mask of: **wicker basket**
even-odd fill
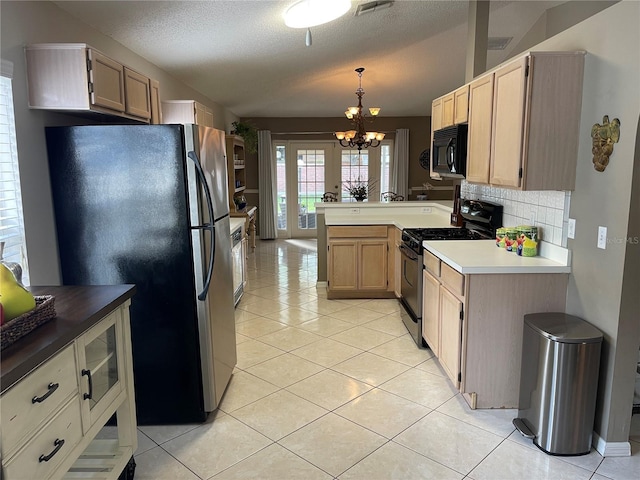
[[[54,302],[56,298],[50,294],[43,296],[35,296],[36,305],[35,309],[19,316],[4,324],[0,329],[1,343],[0,349],[4,349],[39,326],[56,317]]]

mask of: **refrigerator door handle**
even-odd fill
[[[214,264],[215,252],[215,227],[213,223],[209,223],[190,227],[193,229],[209,230],[211,234],[210,249],[210,255],[206,274],[202,292],[199,293],[197,297],[200,301],[204,301],[206,299],[212,276]],[[214,220],[213,206],[210,192],[206,180],[205,176],[198,158],[194,151],[188,152],[188,157],[194,162],[196,171],[202,185],[205,195],[210,222]]]

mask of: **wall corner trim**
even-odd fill
[[[607,442],[595,432],[593,432],[593,439],[592,444],[597,451],[604,457],[622,457],[631,456],[631,449],[630,442]]]

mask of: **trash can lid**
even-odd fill
[[[524,322],[543,336],[557,342],[566,343],[598,343],[602,341],[603,335],[601,331],[581,318],[563,313],[557,312],[529,314],[524,315]]]

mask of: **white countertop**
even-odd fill
[[[452,201],[430,202],[378,202],[330,203],[316,204],[317,213],[325,215],[325,225],[393,225],[401,229],[405,228],[450,227],[450,215],[452,208]]]
[[[231,234],[237,230],[238,228],[242,228],[243,227],[245,223],[245,219],[243,218],[235,218],[231,217],[230,220],[230,232]]]
[[[423,241],[424,248],[462,274],[549,273],[570,273],[570,257],[566,249],[541,242],[540,247],[542,253],[549,254],[545,256],[527,257],[518,256],[515,252],[509,252],[497,247],[494,240],[439,240],[441,241]]]

